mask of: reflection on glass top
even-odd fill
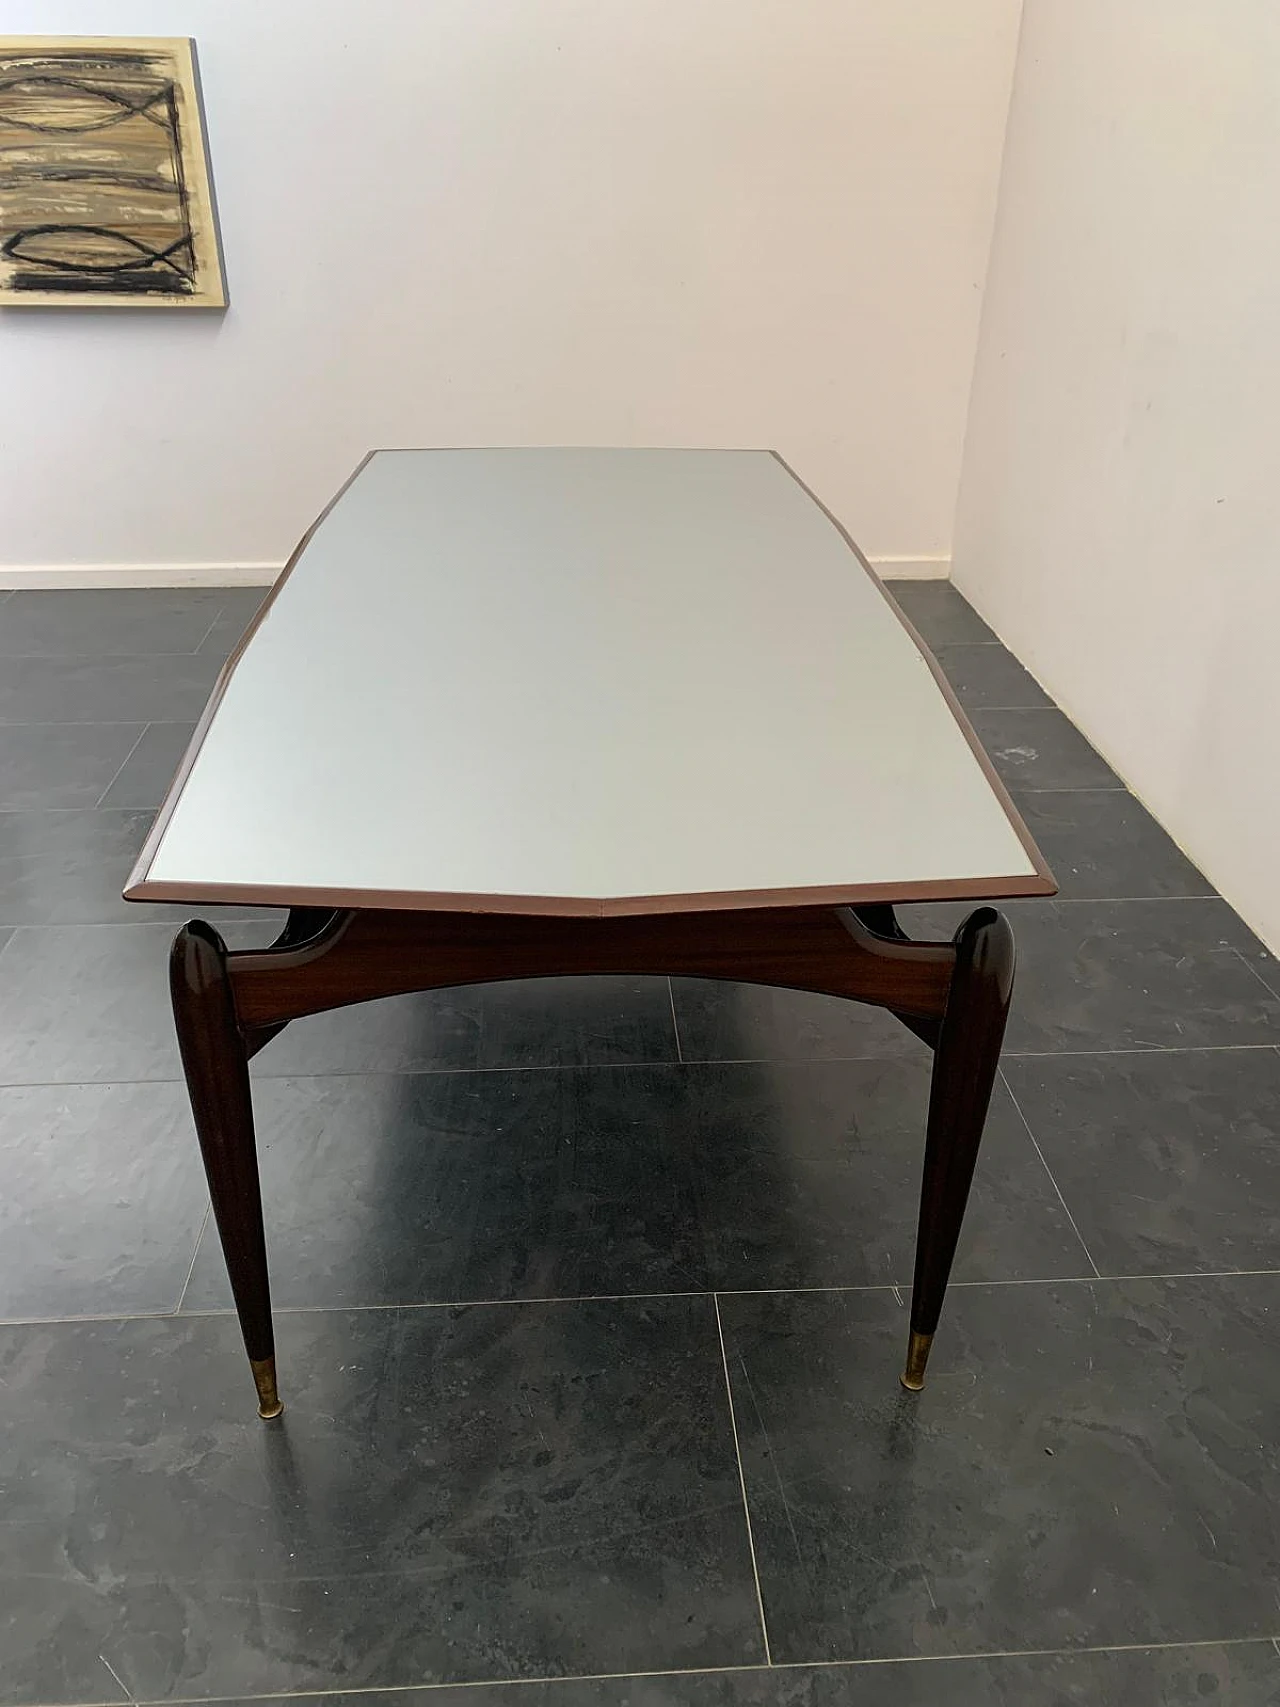
[[[979,881],[1035,889],[1035,868],[920,652],[835,525],[780,461],[767,452],[627,450],[381,451],[368,460],[317,527],[231,673],[138,894],[209,899],[209,886],[269,892],[367,894],[383,905],[447,904],[447,897],[569,900],[583,913],[627,897],[734,895],[815,888],[928,887]]]

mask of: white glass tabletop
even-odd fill
[[[766,451],[533,449],[380,451],[368,458],[308,536],[217,688],[126,892],[131,899],[610,914],[743,906],[1052,893],[1053,882],[927,656],[839,527],[777,457]]]

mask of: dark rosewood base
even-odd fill
[[[248,1061],[292,1019],[371,999],[469,983],[565,974],[614,973],[696,976],[775,985],[836,995],[888,1009],[935,1050],[906,1365],[901,1381],[918,1391],[945,1295],[995,1075],[1013,982],[1015,945],[1007,920],[983,906],[966,919],[950,944],[912,943],[900,931],[891,905],[853,908],[756,909],[611,918],[293,909],[278,941],[263,951],[228,952],[216,930],[199,920],[182,927],[172,948],[170,978],[176,1026],[216,1220],[264,1419],[280,1415]]]

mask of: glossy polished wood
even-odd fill
[[[955,956],[952,946],[876,938],[849,909],[788,909],[589,920],[350,911],[336,914],[324,930],[300,946],[231,954],[230,965],[242,1024],[267,1027],[312,1013],[388,995],[490,981],[569,974],[663,974],[741,980],[845,996],[914,1015],[941,1017]]]
[[[1004,916],[992,908],[980,908],[963,921],[954,938],[954,968],[935,1053],[927,1131],[911,1313],[911,1342],[903,1384],[913,1391],[922,1386],[929,1349],[940,1316],[971,1185],[997,1068],[1016,973],[1013,932]]]
[[[278,1414],[268,1280],[247,1061],[295,1018],[387,996],[488,981],[576,974],[664,974],[751,982],[823,993],[884,1007],[935,1049],[911,1324],[913,1351],[906,1384],[922,1385],[924,1357],[941,1311],[992,1087],[1013,979],[1013,937],[1006,920],[990,907],[971,914],[950,944],[907,940],[890,905],[849,908],[787,908],[596,919],[380,911],[295,909],[270,949],[228,952],[213,927],[196,920],[182,929],[173,947],[171,978],[175,1016],[218,1228],[264,1416]]]
[[[274,1340],[247,1050],[238,1019],[227,951],[219,933],[203,921],[192,921],[177,934],[170,956],[170,986],[176,1029],[215,1218],[226,1261],[244,1341],[258,1389],[260,1415],[267,1420],[279,1415],[281,1408],[275,1389]]]

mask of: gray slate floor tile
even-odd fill
[[[226,658],[236,645],[270,589],[266,587],[234,589],[236,596],[234,600],[227,602],[215,623],[203,640],[199,649],[201,653]]]
[[[975,708],[969,717],[994,766],[1011,790],[1117,789],[1124,787],[1119,778],[1061,712],[1054,708],[1005,710]]]
[[[809,1066],[647,1067],[258,1081],[255,1096],[275,1302],[279,1305],[346,1305],[791,1286],[910,1283],[928,1083],[923,1063],[862,1061]],[[1004,1087],[995,1097],[957,1262],[957,1278],[1043,1278],[1091,1273],[1087,1259]],[[186,1297],[185,1308],[230,1307],[230,1294],[215,1230],[208,1227]]]
[[[0,923],[15,925],[51,925],[183,922],[197,910],[191,904],[126,904],[121,895],[155,814],[148,809],[83,809],[0,813]],[[214,919],[263,917],[283,921],[285,914],[279,910],[200,906],[199,912]]]
[[[910,1284],[929,1089],[927,1064],[897,1060],[687,1069],[682,1146],[693,1158],[716,1288],[727,1289]],[[958,1280],[1020,1279],[1089,1274],[1088,1261],[1004,1088],[994,1095],[954,1271]]]
[[[271,584],[236,586],[219,589],[220,620],[238,621],[242,629],[247,625],[271,591]]]
[[[1244,1049],[1010,1059],[1004,1072],[1093,1257],[1102,1273],[1125,1274],[1280,1269],[1280,1051]]]
[[[1018,974],[1005,1048],[1011,1053],[1132,1048],[1179,1048],[1280,1042],[1280,999],[1271,994],[1250,964],[1262,951],[1226,903],[1217,898],[1142,901],[1021,903],[1009,909],[1018,945]]]
[[[141,723],[56,723],[0,726],[0,809],[94,808],[120,772],[145,730]]]
[[[898,1662],[826,1667],[783,1667],[704,1675],[548,1682],[521,1686],[520,1699],[531,1707],[1206,1707],[1276,1707],[1280,1699],[1280,1658],[1271,1642],[1131,1651]],[[289,1707],[423,1707],[421,1695],[412,1691],[296,1698]],[[472,1685],[445,1689],[430,1697],[445,1707],[511,1707],[511,1690],[505,1686]],[[259,1703],[242,1700],[225,1707],[259,1707]]]
[[[182,1078],[169,1001],[168,956],[175,929],[170,923],[111,926],[19,928],[0,959],[0,1084],[173,1080]],[[273,932],[263,925],[229,924],[224,933],[231,947],[249,947],[269,941]]]
[[[677,1045],[666,978],[601,976],[503,982],[387,999],[294,1021],[253,1063],[258,1076],[283,1076],[355,1072],[415,1072],[455,1068],[576,1066],[675,1060]]]
[[[120,893],[152,820],[149,812],[83,810],[0,812],[0,922],[7,924],[88,924],[126,919],[128,915]]]
[[[1044,691],[1021,663],[1001,646],[986,644],[960,644],[939,647],[934,654],[965,710],[1046,707],[1053,704]]]
[[[955,586],[947,580],[890,580],[886,584],[891,594],[927,645],[934,649],[947,644],[965,644],[997,641],[995,634],[966,601]]]
[[[954,1288],[948,1298],[924,1394],[910,1397],[897,1387],[902,1313],[880,1292],[724,1298],[721,1307],[767,1623],[774,1660],[795,1661],[1259,1638],[1275,1630],[1280,1477],[1271,1422],[1280,1399],[1280,1374],[1273,1351],[1280,1308],[1280,1276]]]
[[[190,742],[195,726],[194,722],[159,722],[149,725],[101,802],[103,807],[113,809],[144,809],[154,813],[162,801]]]
[[[1211,895],[1214,889],[1144,807],[1130,793],[1111,790],[1023,791],[1015,791],[1015,804],[1053,871],[1063,898],[1113,899]]]
[[[226,602],[226,589],[123,589],[19,590],[7,601],[0,622],[0,656],[91,657],[195,653]]]
[[[218,671],[218,660],[202,655],[165,654],[156,656],[50,657],[8,657],[0,671],[0,724],[145,722],[195,720],[203,710]]]
[[[1277,964],[1229,906],[1217,896],[1127,901],[1017,901],[1000,903],[1015,930],[1017,970],[1004,1054],[1239,1046],[1280,1042],[1280,997],[1273,993]],[[971,904],[944,903],[901,907],[898,917],[909,934],[922,940],[949,938]]]
[[[258,1420],[234,1318],[208,1317],[0,1329],[0,1373],[13,1414],[0,1439],[7,1521],[0,1529],[5,1605],[0,1621],[0,1702],[50,1704],[108,1700],[103,1655],[139,1701],[457,1680],[730,1665],[760,1661],[763,1650],[713,1304],[706,1298],[282,1317],[278,1330],[285,1417],[267,1429]]]
[[[680,1068],[617,1067],[573,1070],[440,1073],[259,1080],[254,1093],[275,1304],[335,1306],[707,1290],[710,1276],[694,1175],[682,1143]],[[185,1308],[227,1308],[232,1301],[216,1230],[210,1227],[195,1264]]]
[[[184,1085],[102,1085],[29,1086],[0,1089],[0,1319],[176,1310],[208,1202]]]
[[[931,1057],[926,1046],[885,1010],[822,994],[731,982],[677,977],[670,980],[682,1059],[689,1062],[722,1061],[840,1059],[902,1057],[926,1061]]]

